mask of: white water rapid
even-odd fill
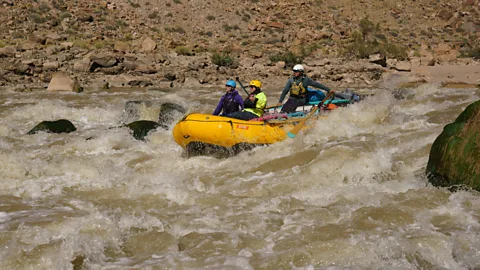
[[[135,140],[127,128],[111,128],[119,125],[125,103],[130,100],[164,100],[183,104],[191,112],[211,113],[223,90],[182,90],[167,92],[130,89],[87,92],[78,94],[41,92],[23,93],[6,92],[0,94],[0,269],[324,269],[480,269],[480,194],[473,191],[452,192],[429,185],[424,173],[431,145],[445,124],[452,122],[467,105],[479,99],[477,89],[447,89],[428,84],[408,91],[402,99],[395,98],[391,90],[381,90],[359,103],[332,111],[327,119],[319,120],[313,129],[277,144],[254,149],[226,159],[203,156],[188,158],[182,156],[182,149],[174,142],[170,130],[159,129],[149,135],[146,142]],[[25,134],[42,120],[69,119],[78,130],[68,134]],[[272,104],[278,99],[281,90],[267,93]]]

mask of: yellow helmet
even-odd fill
[[[262,84],[259,80],[252,80],[249,85],[250,86],[254,86],[258,88],[261,88]]]

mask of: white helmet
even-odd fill
[[[304,67],[300,64],[298,64],[294,66],[293,69],[295,72],[296,70],[299,71],[304,72]]]

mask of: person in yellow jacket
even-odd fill
[[[267,103],[267,96],[261,90],[262,83],[258,80],[252,80],[249,85],[250,89],[249,96],[245,99],[244,104],[244,110],[230,113],[226,116],[233,118],[244,120],[250,120],[256,118],[262,117],[264,113],[264,109]]]

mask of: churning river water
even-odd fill
[[[0,97],[0,269],[372,269],[480,269],[480,196],[478,192],[465,190],[454,192],[430,186],[424,174],[431,146],[445,124],[452,122],[467,105],[479,99],[479,91],[475,89],[450,89],[428,84],[406,91],[400,99],[390,89],[379,89],[360,103],[332,111],[327,119],[318,120],[314,128],[291,139],[270,146],[258,147],[225,160],[203,155],[187,159],[173,139],[170,130],[159,129],[150,133],[145,142],[134,139],[127,128],[110,128],[120,125],[125,102],[132,100],[161,100],[179,102],[191,112],[211,113],[224,90],[181,90],[168,92],[124,89],[79,93],[24,93],[4,92]],[[42,120],[69,119],[78,130],[69,134],[25,134]],[[279,91],[267,92],[273,105],[278,99]]]

